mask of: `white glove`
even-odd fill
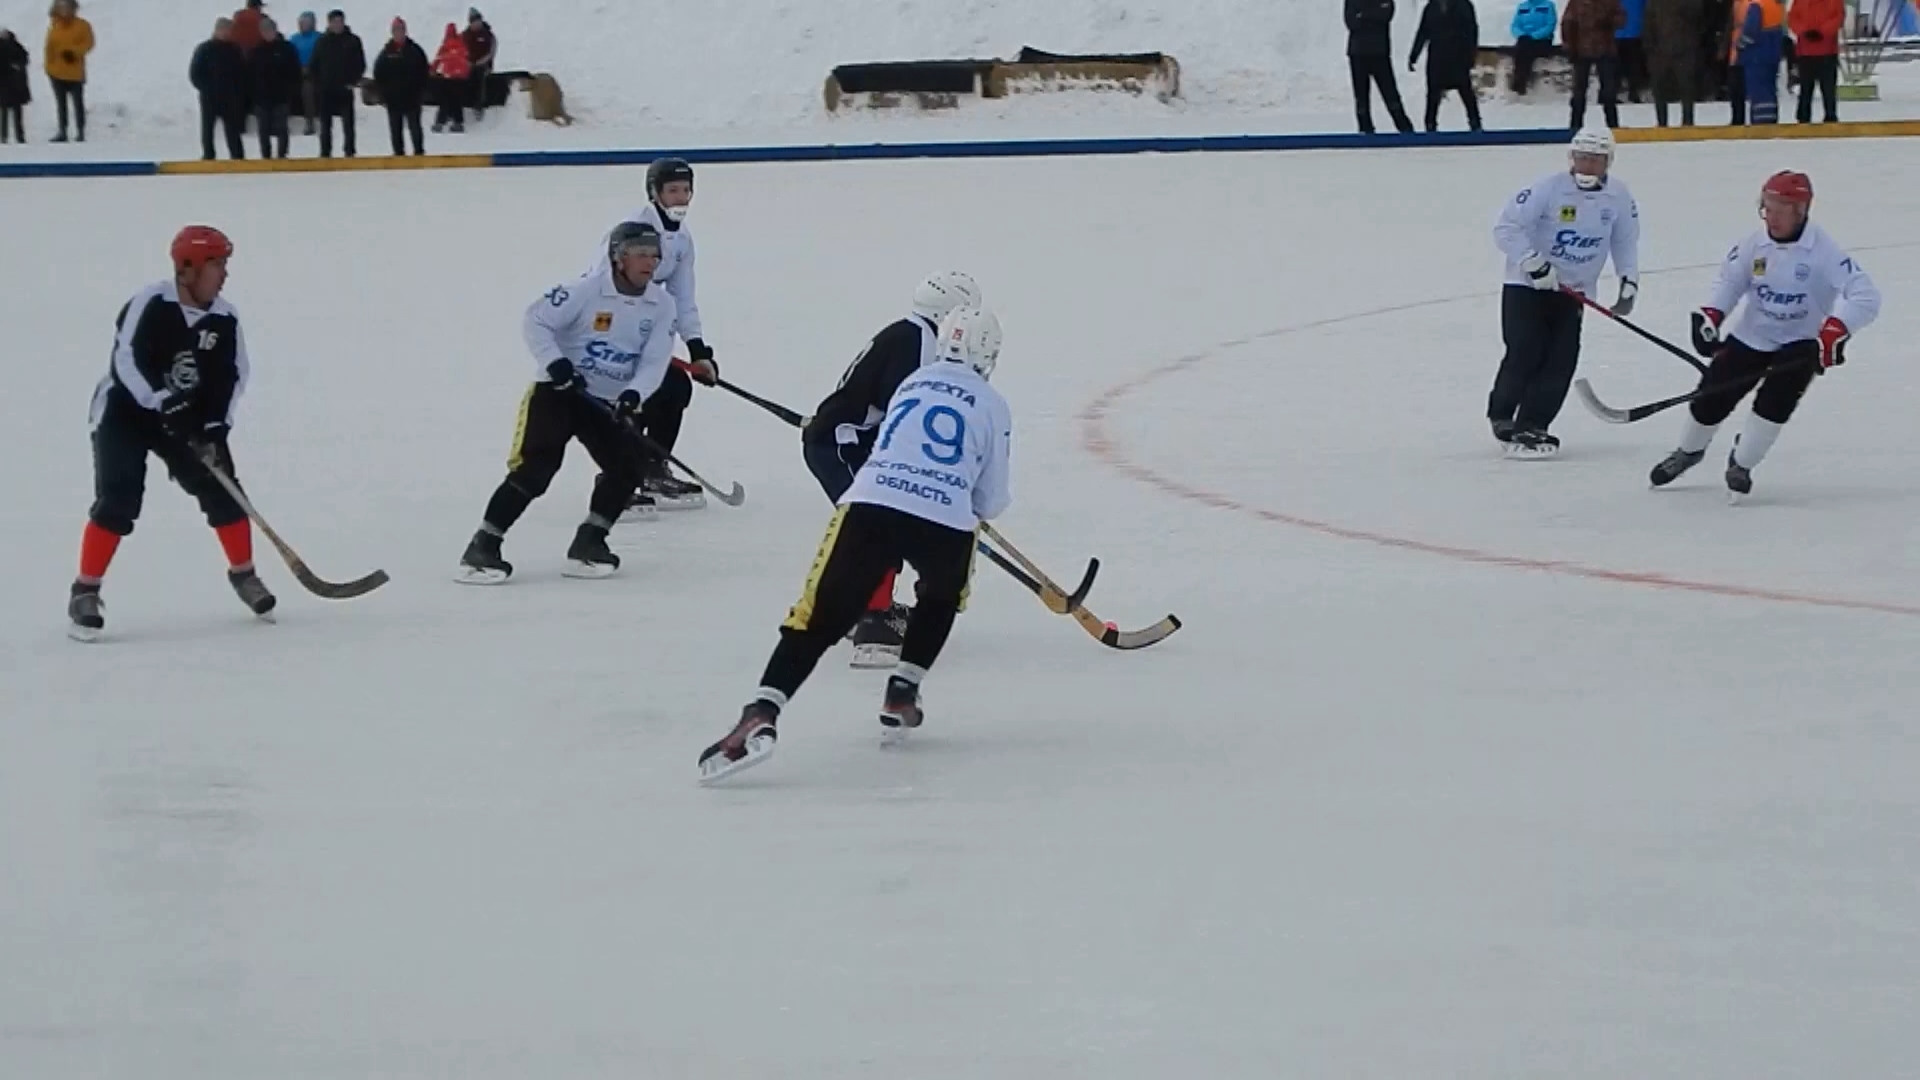
[[[1531,286],[1542,291],[1556,291],[1559,287],[1557,272],[1550,263],[1536,252],[1529,252],[1520,262],[1520,267],[1526,275]]]

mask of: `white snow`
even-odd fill
[[[1092,609],[1127,627],[1176,611],[1188,628],[1146,653],[1109,653],[987,566],[928,687],[929,726],[902,752],[877,750],[879,677],[831,653],[788,711],[778,756],[725,791],[695,786],[693,760],[750,694],[828,514],[787,429],[733,398],[701,393],[682,455],[750,500],[620,530],[621,578],[577,583],[556,572],[593,472],[580,453],[507,541],[518,577],[494,591],[452,585],[448,573],[499,477],[525,370],[516,319],[632,199],[636,169],[10,182],[0,211],[17,278],[0,296],[10,366],[0,411],[11,452],[0,590],[0,1060],[18,1077],[297,1078],[1207,1076],[1896,1077],[1910,1070],[1920,961],[1920,738],[1913,729],[1920,600],[1913,292],[1920,270],[1920,149],[1896,141],[1629,147],[1620,156],[1647,218],[1642,321],[1675,337],[1775,167],[1811,167],[1820,217],[1888,291],[1887,314],[1813,390],[1739,509],[1723,505],[1713,458],[1673,490],[1648,492],[1644,472],[1671,447],[1676,417],[1608,429],[1569,403],[1559,461],[1501,462],[1479,419],[1499,348],[1490,221],[1506,192],[1563,160],[1554,148],[703,168],[697,210],[710,336],[732,380],[804,411],[929,268],[974,271],[1008,329],[997,381],[1016,406],[1016,503],[1004,531],[1062,579],[1101,557]],[[340,605],[303,595],[261,543],[262,570],[283,597],[279,626],[257,626],[227,591],[214,538],[156,463],[145,514],[108,578],[109,641],[88,648],[61,636],[62,605],[91,488],[83,420],[120,302],[163,270],[172,229],[207,218],[237,239],[232,290],[257,360],[234,449],[258,505],[323,575],[391,571],[387,589]],[[1582,370],[1623,403],[1685,390],[1685,367],[1596,318]],[[1819,607],[1502,565],[1501,556],[1887,607]]]

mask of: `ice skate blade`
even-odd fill
[[[579,579],[603,579],[611,576],[617,572],[618,567],[595,563],[588,563],[569,559],[560,572],[565,577]]]
[[[900,651],[899,647],[871,644],[860,644],[853,647],[849,663],[851,669],[881,669],[893,667],[899,662]]]
[[[649,522],[657,520],[658,515],[655,506],[642,505],[638,506],[630,505],[618,518],[616,524],[622,525]]]
[[[495,569],[461,566],[455,571],[454,582],[470,585],[501,585],[509,580],[511,574]]]
[[[103,628],[94,628],[70,624],[67,633],[72,640],[87,644],[98,643],[103,633]]]
[[[1560,448],[1552,446],[1525,447],[1514,443],[1510,443],[1505,446],[1504,455],[1508,460],[1546,460],[1557,456]]]
[[[910,729],[897,725],[883,725],[879,745],[883,749],[891,749],[903,746],[908,742]]]
[[[772,757],[778,739],[770,732],[750,737],[745,744],[746,754],[738,760],[730,760],[722,754],[717,754],[699,765],[700,776],[698,782],[701,787],[710,787],[757,765]]]
[[[695,491],[685,495],[675,496],[667,496],[654,492],[653,497],[658,510],[666,512],[701,509],[707,505],[704,492]]]

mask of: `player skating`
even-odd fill
[[[72,586],[69,605],[70,635],[83,642],[96,640],[105,627],[101,585],[121,540],[132,532],[142,509],[149,453],[165,463],[174,480],[197,501],[229,561],[228,581],[239,598],[256,615],[267,618],[277,602],[253,567],[251,526],[244,511],[208,469],[215,466],[233,478],[235,471],[228,438],[238,404],[249,382],[250,364],[237,312],[221,295],[234,245],[220,230],[207,226],[189,226],[176,233],[170,251],[175,274],[136,293],[119,312],[109,371],[95,389],[90,412],[95,494],[82,537],[78,575]]]
[[[934,358],[938,321],[957,306],[980,306],[983,294],[972,277],[956,270],[931,273],[915,287],[911,314],[889,324],[874,335],[844,373],[836,389],[823,399],[802,430],[803,456],[808,467],[831,501],[838,502],[871,452],[881,422],[899,385]],[[853,632],[852,667],[886,667],[899,658],[909,611],[893,600],[898,563],[886,572]]]
[[[675,302],[653,277],[663,250],[660,231],[647,222],[628,222],[612,229],[601,265],[568,285],[556,286],[529,305],[524,320],[524,337],[540,371],[522,400],[506,477],[489,500],[482,522],[461,559],[459,581],[496,585],[511,576],[513,566],[502,557],[502,538],[560,470],[568,442],[578,439],[600,467],[587,514],[567,552],[567,577],[605,577],[619,568],[619,558],[606,546],[608,532],[630,500],[640,479],[641,457],[629,424],[645,422],[671,365]]]
[[[872,451],[841,498],[816,555],[801,596],[790,611],[756,693],[729,734],[701,752],[698,766],[703,783],[714,781],[763,761],[775,748],[777,718],[828,649],[859,620],[878,582],[903,561],[919,575],[919,597],[909,619],[899,664],[887,683],[880,713],[883,741],[894,741],[923,722],[918,688],[937,658],[966,599],[979,524],[1000,515],[1010,504],[1011,413],[1007,401],[988,383],[1001,346],[1001,329],[995,316],[980,307],[960,307],[941,319],[933,362],[903,382],[889,404]]]
[[[1563,406],[1579,363],[1583,309],[1580,300],[1561,291],[1563,287],[1591,297],[1610,255],[1620,282],[1613,313],[1629,315],[1637,297],[1639,223],[1637,205],[1626,184],[1610,173],[1615,143],[1605,128],[1586,128],[1574,136],[1569,147],[1569,168],[1549,175],[1519,192],[1504,207],[1493,230],[1495,244],[1508,257],[1500,313],[1505,352],[1489,396],[1488,415],[1494,437],[1507,445],[1511,457],[1547,457],[1557,452],[1561,441],[1547,431]]]
[[[1699,385],[1726,389],[1696,397],[1690,404],[1677,449],[1653,468],[1649,479],[1655,487],[1669,484],[1701,461],[1720,424],[1756,385],[1752,409],[1729,454],[1725,481],[1732,499],[1751,493],[1751,472],[1767,454],[1816,375],[1844,362],[1850,336],[1875,321],[1882,301],[1877,287],[1858,262],[1809,217],[1813,192],[1809,176],[1784,170],[1766,180],[1759,202],[1764,225],[1728,251],[1707,304],[1691,314],[1693,348],[1711,361]],[[1744,298],[1746,302],[1730,335],[1721,331],[1724,320]]]

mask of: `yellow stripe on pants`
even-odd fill
[[[836,508],[818,548],[810,568],[799,600],[794,604],[782,625],[785,630],[804,631],[809,629],[818,599],[818,590],[838,540],[848,507],[843,505]]]
[[[532,399],[538,384],[530,384],[524,394],[518,409],[516,423],[507,463],[508,471],[517,471],[523,463],[522,454]]]

